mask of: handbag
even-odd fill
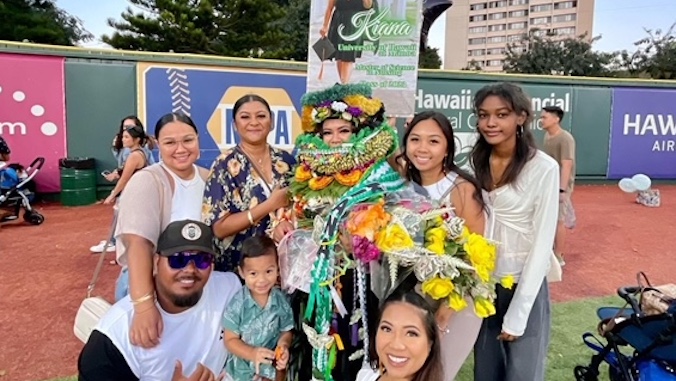
[[[107,301],[103,298],[99,296],[92,296],[92,293],[102,267],[107,249],[110,245],[110,237],[105,243],[101,254],[93,275],[87,289],[87,296],[80,305],[76,314],[74,324],[74,333],[77,338],[86,343],[92,331],[106,312],[111,308],[112,304]],[[113,230],[115,229],[116,221],[114,217]]]
[[[676,284],[667,284],[659,286],[652,286],[645,273],[640,271],[637,275],[638,283],[641,289],[640,304],[641,311],[647,316],[665,314],[671,305],[676,302]],[[644,282],[640,281],[642,277]]]
[[[74,333],[77,338],[86,343],[91,333],[101,319],[113,305],[100,296],[91,296],[103,265],[107,249],[110,245],[110,238],[114,235],[117,223],[117,212],[114,216],[110,234],[108,239],[105,243],[100,257],[91,280],[87,289],[87,296],[82,302],[77,311],[74,323]],[[159,189],[159,203],[161,209],[164,204],[164,193],[162,189],[162,183],[157,174],[150,172]],[[160,208],[160,220],[163,220],[163,214]],[[173,194],[173,184],[169,182],[172,192]],[[165,171],[165,176],[169,176]]]

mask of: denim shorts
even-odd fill
[[[121,270],[116,282],[115,293],[115,302],[116,302],[125,297],[129,292],[129,276],[127,267],[123,267]]]

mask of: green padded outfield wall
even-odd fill
[[[68,137],[67,144],[69,157],[92,157],[96,159],[97,184],[102,185],[111,185],[99,173],[104,169],[113,170],[117,164],[111,152],[111,142],[118,130],[120,121],[123,117],[136,114],[136,64],[132,62],[71,59],[67,59],[65,65],[66,118],[68,127],[67,132]]]
[[[141,111],[147,105],[136,102],[149,96],[139,97],[136,68],[145,63],[158,63],[168,65],[190,65],[191,70],[211,72],[217,77],[222,76],[229,77],[231,69],[259,74],[271,71],[293,75],[306,72],[306,65],[299,62],[237,59],[225,57],[71,48],[0,41],[0,52],[12,54],[28,54],[65,57],[65,93],[67,116],[67,145],[69,156],[94,157],[97,161],[97,182],[100,186],[109,185],[98,173],[104,169],[111,169],[116,165],[109,148],[121,117]],[[476,138],[471,100],[476,91],[486,84],[505,81],[521,84],[531,97],[537,115],[543,106],[556,103],[566,110],[563,126],[573,134],[577,142],[577,174],[579,178],[607,179],[613,90],[620,88],[641,92],[650,89],[676,90],[676,81],[590,78],[524,75],[493,74],[457,71],[420,70],[416,104],[418,110],[437,109],[449,117],[455,127],[459,149],[458,159],[462,165],[467,159],[472,140]],[[530,126],[536,133],[537,141],[541,143],[544,134],[536,122]],[[269,84],[270,88],[288,91],[289,84],[282,82]],[[403,120],[398,120],[398,126],[403,125]],[[152,93],[156,97],[165,95]]]
[[[531,98],[535,114],[531,128],[535,134],[536,141],[541,144],[545,136],[538,119],[542,107],[549,105],[559,105],[566,113],[562,125],[575,136],[577,144],[577,157],[586,159],[578,160],[577,173],[584,176],[605,176],[608,157],[608,139],[610,120],[611,88],[527,82],[529,83],[519,83]],[[446,76],[438,77],[425,73],[420,75],[416,100],[417,111],[432,109],[442,112],[451,120],[456,137],[456,159],[460,165],[466,165],[469,151],[477,136],[475,128],[476,119],[472,110],[473,106],[472,101],[474,94],[482,87],[491,83],[496,83],[495,79],[489,80],[454,79]]]

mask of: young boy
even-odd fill
[[[243,242],[240,262],[238,270],[246,285],[233,298],[225,310],[222,323],[224,328],[224,343],[230,354],[225,366],[226,380],[239,381],[250,381],[256,379],[282,381],[285,377],[285,370],[289,359],[289,348],[291,344],[294,319],[290,305],[281,290],[276,287],[279,272],[276,246],[273,240],[265,236],[253,236]]]

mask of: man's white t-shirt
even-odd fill
[[[179,314],[168,314],[160,308],[164,326],[159,343],[156,347],[149,349],[131,345],[129,338],[129,331],[133,315],[133,307],[128,296],[116,303],[104,316],[95,329],[107,336],[123,356],[132,372],[142,381],[170,381],[177,359],[183,364],[183,373],[188,376],[195,370],[198,363],[202,363],[216,375],[222,373],[228,353],[224,345],[221,319],[225,308],[234,294],[242,287],[239,279],[234,273],[212,272],[199,301],[195,306]]]

